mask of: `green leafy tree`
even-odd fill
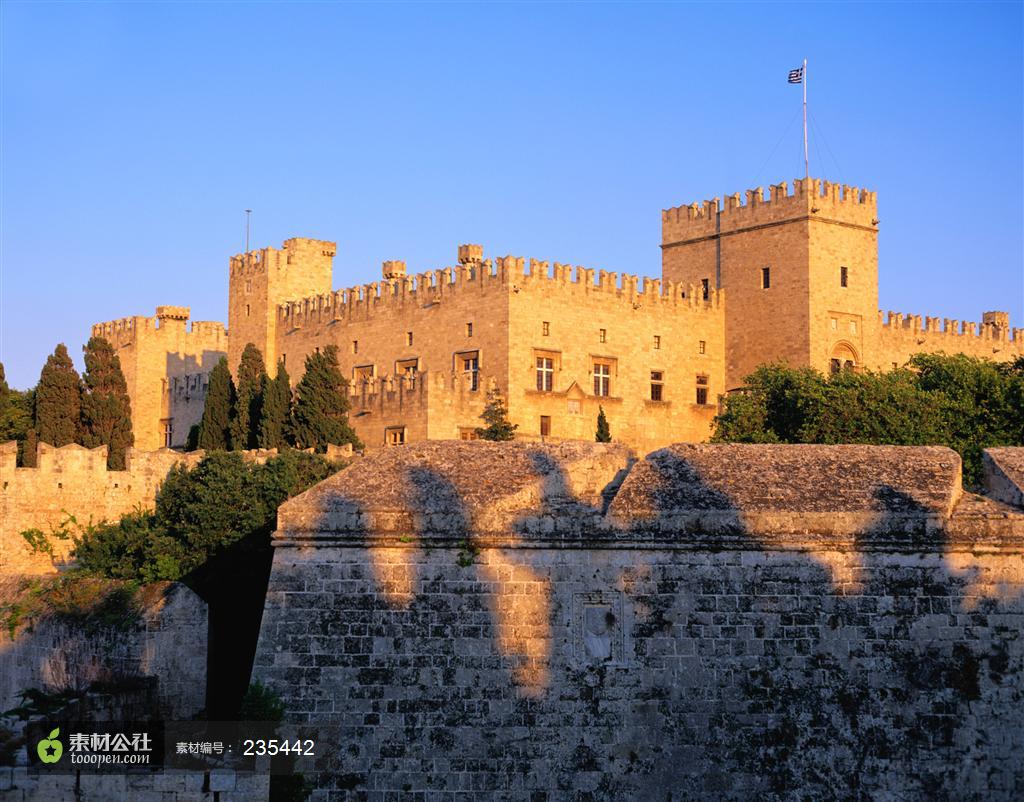
[[[349,442],[356,448],[361,448],[362,444],[349,424],[347,415],[350,405],[348,394],[348,383],[341,373],[338,363],[336,346],[330,344],[322,352],[310,354],[306,359],[304,375],[296,387],[295,402],[291,428],[292,439],[297,449],[313,448],[318,452],[324,452],[328,444],[341,445]]]
[[[761,366],[747,377],[744,391],[726,396],[722,413],[715,419],[715,442],[852,443],[912,445],[946,445],[958,451],[963,459],[964,482],[970,487],[979,484],[982,476],[981,451],[990,446],[1024,444],[1024,360],[1004,365],[962,355],[922,354],[912,358],[907,367],[883,373],[842,371],[828,378],[810,369],[793,369],[778,365]]]
[[[487,399],[484,409],[480,417],[487,426],[476,428],[475,432],[480,439],[494,441],[508,441],[514,439],[517,424],[512,424],[508,417],[508,409],[502,396],[495,388],[488,392]]]
[[[265,370],[263,356],[253,343],[248,343],[243,350],[237,374],[237,394],[231,424],[231,441],[233,448],[243,450],[258,447],[261,412],[264,385],[267,375]]]
[[[108,445],[108,468],[115,470],[124,470],[126,462],[126,449],[135,442],[132,430],[130,401],[125,380],[118,357],[110,343],[102,337],[92,337],[85,346],[84,355],[86,371],[83,377],[86,390],[83,395],[81,409],[83,445],[90,447]]]
[[[286,445],[286,437],[292,413],[292,394],[289,377],[283,360],[278,360],[276,374],[272,380],[265,374],[263,378],[262,400],[258,430],[258,447],[268,449],[274,448],[281,449]]]
[[[65,345],[61,342],[47,360],[41,372],[40,379],[35,391],[34,408],[34,427],[40,440],[58,447],[81,441],[80,425],[81,411],[82,382],[69,356]]]
[[[19,445],[19,462],[24,467],[37,467],[38,437],[35,428],[31,428],[27,431],[25,439]]]
[[[13,440],[18,442],[19,454],[22,450],[28,432],[32,425],[32,414],[34,390],[20,391],[9,387],[6,381],[3,364],[0,362],[0,443]]]
[[[235,389],[228,366],[226,357],[222,357],[210,374],[206,400],[200,425],[199,440],[199,447],[209,451],[231,449],[231,419],[236,397]]]
[[[597,421],[597,425],[595,437],[596,442],[606,443],[610,443],[612,440],[609,424],[602,405],[600,406]]]

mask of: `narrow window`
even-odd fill
[[[651,378],[650,397],[652,401],[663,401],[663,371],[651,371]]]
[[[352,352],[353,354],[357,354],[359,350],[359,344],[358,340],[353,340],[352,343]]]
[[[599,342],[604,343],[607,341],[607,334],[606,329],[602,328],[599,331]]]
[[[894,370],[898,369],[898,363],[896,362],[892,362],[891,364],[892,366],[893,371]]]
[[[246,304],[246,317],[249,317],[250,315],[250,304]]]
[[[610,366],[607,364],[595,363],[594,368],[594,395],[606,397],[610,395]]]
[[[661,337],[658,335],[654,335],[654,350],[660,350],[661,346]]]
[[[466,337],[473,337],[473,322],[467,322],[465,328],[466,333]]]
[[[770,288],[770,267],[763,267],[761,271],[761,285],[763,289]]]
[[[830,321],[830,325],[832,330],[836,330],[837,328],[837,324],[838,322],[836,318],[831,318]]]
[[[830,374],[837,374],[841,369],[841,363],[839,359],[833,358],[830,361]]]
[[[553,359],[548,357],[536,357],[536,385],[538,391],[549,392],[553,390]]]
[[[413,346],[413,332],[409,330],[406,334],[406,346]]]
[[[163,421],[163,430],[164,448],[171,448],[173,444],[173,419],[167,419]]]
[[[702,297],[704,301],[709,300],[710,287],[709,284],[709,279],[706,278],[701,280],[701,287]]]
[[[705,354],[706,352],[706,341],[701,340],[700,342],[699,340],[699,353],[701,354]]]
[[[470,356],[464,356],[461,358],[463,375],[468,381],[470,391],[477,391],[479,386],[479,359],[477,354]]]
[[[856,321],[850,321],[850,332],[855,334],[857,331],[857,325]]]
[[[542,336],[550,336],[550,324],[547,320],[542,323]]]
[[[841,266],[840,271],[840,283],[841,287],[848,287],[848,267],[844,266]]]
[[[550,416],[540,416],[540,435],[543,437],[551,435],[551,420]]]
[[[403,445],[406,441],[406,431],[405,427],[390,427],[385,430],[385,445],[392,446]]]
[[[286,353],[282,353],[282,364],[286,364],[287,359],[287,355]],[[204,385],[204,389],[209,385],[207,384],[208,385]]]
[[[696,403],[699,405],[706,405],[708,402],[708,376],[703,374],[698,374],[696,378]]]

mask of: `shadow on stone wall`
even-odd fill
[[[733,491],[700,460],[662,451],[628,487],[620,475],[585,499],[575,492],[578,469],[549,449],[534,446],[523,451],[537,481],[508,487],[489,461],[469,490],[464,466],[418,457],[381,479],[402,485],[407,507],[371,510],[373,492],[325,492],[302,537],[278,545],[254,675],[281,691],[294,722],[316,724],[326,743],[315,799],[357,799],[385,789],[402,799],[431,790],[441,799],[607,800],[759,799],[1011,799],[1024,784],[1022,691],[1024,603],[1021,551],[972,554],[938,525],[946,498],[928,499],[896,482],[876,481],[844,508],[828,475],[807,478],[823,499],[781,517],[788,501],[767,482]]]

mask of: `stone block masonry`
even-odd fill
[[[317,776],[313,800],[706,800],[872,798],[1011,800],[1024,789],[1024,509],[997,497],[963,493],[958,455],[948,449],[850,446],[672,446],[634,464],[625,448],[596,444],[440,443],[413,445],[372,455],[282,506],[254,676],[283,695],[290,722],[317,727],[321,744],[315,764],[301,768]],[[1000,453],[986,464],[1002,466],[999,482],[1019,481],[1017,454]]]

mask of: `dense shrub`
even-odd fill
[[[1003,445],[1024,445],[1024,359],[1003,365],[962,355],[921,354],[912,358],[906,368],[883,373],[843,371],[828,378],[810,369],[795,369],[777,365],[761,366],[746,378],[746,390],[726,397],[723,410],[715,421],[714,442],[848,443],[914,445],[946,445],[958,451],[963,459],[965,484],[975,487],[981,480],[981,449]]]

